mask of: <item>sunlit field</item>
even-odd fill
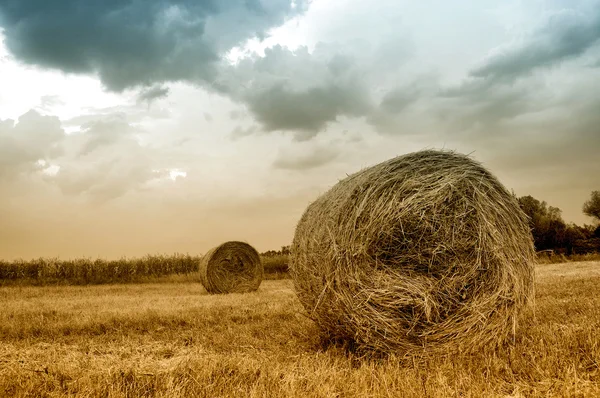
[[[158,283],[73,286],[5,286],[0,289],[0,396],[59,396],[108,397],[144,396],[151,397],[227,396],[412,397],[600,397],[600,261],[537,265],[536,308],[525,313],[512,344],[491,349],[473,356],[427,359],[392,356],[384,358],[363,357],[321,340],[316,327],[306,316],[294,293],[291,280],[265,280],[256,293],[209,296],[199,283],[190,280]]]

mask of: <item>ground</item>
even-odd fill
[[[272,397],[277,396],[364,397],[504,397],[553,396],[600,397],[600,262],[538,265],[535,309],[528,310],[521,321],[513,344],[471,356],[432,359],[423,362],[392,356],[388,358],[360,358],[340,347],[326,346],[319,337],[317,328],[306,316],[294,293],[290,280],[265,280],[257,293],[210,296],[197,283],[159,283],[155,284],[0,288],[0,396],[75,396],[108,397],[143,396],[179,397],[200,396],[212,397],[231,396]]]

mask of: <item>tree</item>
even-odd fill
[[[587,215],[591,217],[596,218],[600,222],[600,191],[592,191],[590,200],[586,201],[583,206],[583,212]]]
[[[525,196],[518,199],[521,208],[528,216],[531,230],[533,235],[535,248],[538,250],[555,249],[569,244],[572,239],[571,231],[567,227],[561,216],[561,211],[559,208],[548,206],[546,202],[537,200],[531,196]]]

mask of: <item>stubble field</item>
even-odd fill
[[[425,360],[392,356],[385,358],[364,358],[320,340],[316,326],[307,318],[293,291],[291,280],[265,280],[257,293],[211,296],[196,282],[77,286],[7,286],[0,288],[0,396],[165,397],[227,397],[231,396],[268,397],[530,397],[600,397],[600,262],[587,262],[538,265],[537,270],[536,306],[524,315],[512,344],[470,356],[441,357]]]

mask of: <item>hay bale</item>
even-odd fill
[[[363,170],[341,181],[309,206],[298,223],[291,249],[290,271],[298,297],[310,316],[331,339],[350,341],[356,348],[387,352],[426,353],[449,352],[453,349],[469,350],[505,338],[515,326],[516,316],[533,295],[534,246],[527,221],[516,200],[490,172],[466,156],[447,151],[427,150],[400,156]]]
[[[250,245],[243,242],[233,241],[229,241],[218,246],[210,250],[202,259],[200,263],[200,279],[206,290],[210,293],[244,293],[258,290],[263,278],[263,266],[258,252]]]

